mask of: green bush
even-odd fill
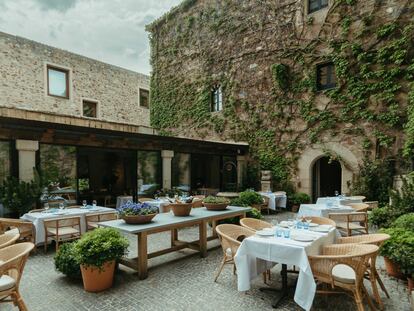
[[[233,206],[247,207],[250,206],[246,203],[240,198],[235,198],[231,200],[230,205]]]
[[[263,217],[261,213],[258,209],[254,208],[252,208],[252,210],[245,214],[249,218],[262,219]]]
[[[298,193],[293,194],[293,195],[290,199],[292,205],[298,205],[303,204],[310,203],[311,199],[309,195],[305,193],[298,192]]]
[[[220,197],[209,196],[204,199],[203,198],[203,202],[213,204],[222,204],[229,203],[229,200],[227,198],[221,197]]]
[[[254,191],[250,190],[246,190],[246,191],[240,193],[239,198],[244,204],[247,204],[247,206],[251,206],[264,203],[263,202],[263,199],[261,195]]]
[[[120,259],[126,252],[129,244],[127,239],[120,234],[116,229],[108,228],[99,228],[85,234],[82,238],[74,243],[74,255],[77,261],[80,265],[93,266],[101,268],[106,262]]]
[[[392,227],[395,228],[402,228],[414,232],[414,213],[408,213],[410,214],[406,214],[399,217],[392,223]]]
[[[401,228],[389,228],[381,230],[381,232],[389,234],[392,237],[384,243],[381,248],[380,253],[383,256],[387,257],[394,262],[399,265],[401,269],[405,274],[410,275],[414,274],[414,231],[408,230]]]
[[[401,211],[398,211],[389,206],[384,206],[386,207],[382,207],[374,209],[372,211],[369,215],[369,221],[371,224],[380,228],[386,228],[390,227],[392,223],[395,219],[401,215]]]
[[[80,266],[76,259],[74,255],[74,251],[73,247],[74,243],[65,243],[60,245],[59,249],[54,258],[54,262],[56,270],[57,270],[65,275],[70,278],[81,278]]]

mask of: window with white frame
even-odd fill
[[[218,84],[216,85],[214,85],[211,91],[211,111],[214,112],[221,111],[223,108],[223,100],[222,87]]]
[[[56,67],[51,65],[47,65],[47,95],[52,96],[59,97],[69,99],[69,70]]]

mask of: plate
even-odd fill
[[[291,238],[294,240],[302,242],[310,242],[314,241],[314,237],[302,235],[293,235]]]
[[[256,231],[256,234],[260,236],[273,236],[274,234],[274,232],[270,230],[259,230],[261,231]]]
[[[283,221],[279,223],[280,226],[286,228],[288,228],[290,223],[291,224],[293,223],[291,222],[287,221]]]
[[[318,227],[319,225],[315,223],[309,223],[309,227]]]
[[[332,226],[326,225],[321,225],[317,227],[311,229],[312,231],[325,233],[330,231],[331,227]]]

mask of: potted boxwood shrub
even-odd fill
[[[202,203],[206,208],[208,210],[225,210],[230,203],[230,202],[227,198],[219,197],[209,196],[205,198],[204,198]]]
[[[261,205],[262,205],[264,201],[261,195],[254,191],[248,190],[245,191],[240,193],[239,197],[241,201],[249,206],[250,206],[259,210],[261,210]]]
[[[83,282],[85,290],[91,292],[99,292],[109,288],[112,286],[116,261],[125,255],[129,244],[127,239],[120,234],[116,229],[110,228],[99,228],[85,234],[82,238],[74,243],[74,255],[77,261],[80,265]]]
[[[117,210],[121,219],[123,219],[126,223],[131,224],[142,224],[151,222],[158,212],[158,207],[152,206],[147,203],[134,203],[131,201],[129,201],[124,204],[120,206]]]
[[[311,200],[309,195],[305,193],[298,192],[298,193],[293,194],[292,198],[290,200],[292,205],[291,206],[292,212],[298,212],[299,206],[302,204],[310,203]]]
[[[80,266],[76,259],[74,255],[74,243],[65,243],[60,246],[54,258],[55,269],[70,278],[76,279],[80,279],[81,275]]]

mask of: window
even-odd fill
[[[326,64],[322,64],[317,66],[317,89],[320,90],[325,90],[330,89],[336,87],[336,79],[335,68],[333,63],[328,63]]]
[[[97,118],[97,102],[87,100],[83,100],[82,103],[83,109],[82,107],[83,115],[84,117]]]
[[[212,88],[211,95],[211,111],[213,112],[220,111],[224,108],[223,107],[222,89],[220,85],[216,85]]]
[[[50,66],[47,66],[47,81],[48,95],[60,97],[69,99],[69,71],[67,70]]]
[[[139,103],[141,107],[149,108],[149,91],[144,89],[139,89]]]
[[[326,7],[328,7],[328,1],[330,0],[308,0],[308,13],[312,13],[322,9]]]

